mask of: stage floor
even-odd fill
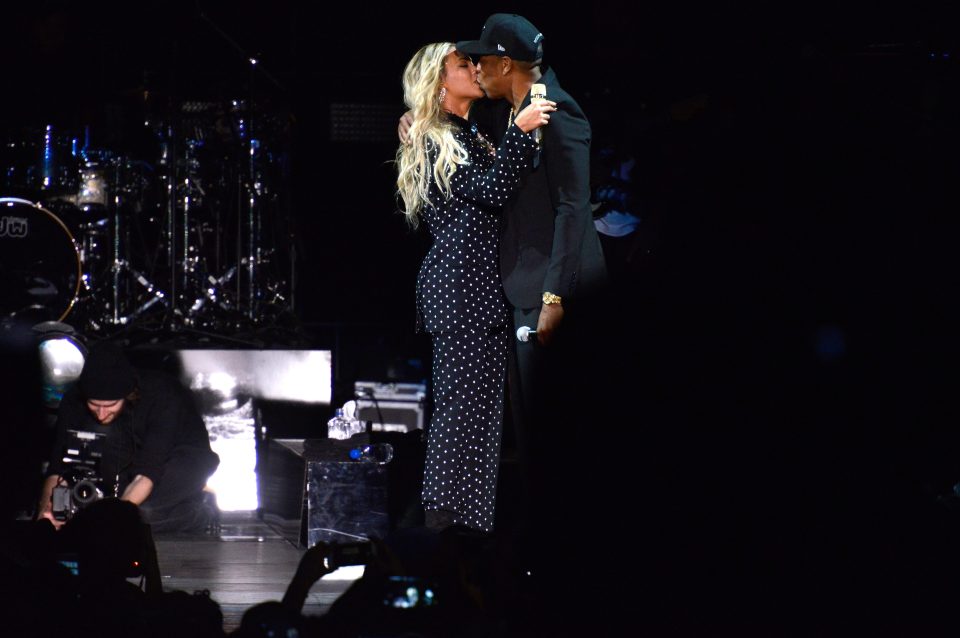
[[[257,519],[254,513],[222,513],[220,533],[215,535],[156,535],[154,539],[164,591],[209,591],[211,599],[219,603],[224,617],[224,629],[228,633],[238,627],[245,611],[260,602],[280,601],[306,549],[296,547],[269,525]],[[322,615],[362,572],[361,567],[346,567],[326,576],[315,584],[302,608],[305,615]]]

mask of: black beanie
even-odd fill
[[[136,371],[124,355],[119,346],[109,342],[101,342],[93,347],[86,358],[78,381],[79,389],[87,400],[116,400],[124,398],[131,393],[136,386]]]

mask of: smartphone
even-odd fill
[[[386,584],[386,589],[383,600],[384,605],[393,608],[403,609],[432,607],[436,605],[436,599],[435,586],[430,582],[422,578],[413,576],[390,576]]]
[[[343,566],[356,565],[367,565],[372,555],[373,550],[371,542],[363,542],[334,544],[330,545],[329,552],[325,560],[325,566],[329,569],[336,569]]]
[[[59,563],[68,569],[72,575],[77,576],[79,575],[79,564],[78,557],[74,554],[63,554],[59,556]]]

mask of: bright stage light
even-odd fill
[[[48,321],[33,326],[33,330],[37,337],[43,384],[43,396],[45,405],[50,408],[57,408],[64,394],[80,376],[87,352],[84,342],[73,327],[62,322]]]

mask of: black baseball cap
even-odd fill
[[[516,14],[499,13],[491,15],[486,21],[479,40],[460,41],[456,43],[456,50],[473,58],[489,55],[506,56],[519,61],[534,62],[542,57],[542,51],[538,54],[539,45],[543,42],[543,34],[525,18]]]

